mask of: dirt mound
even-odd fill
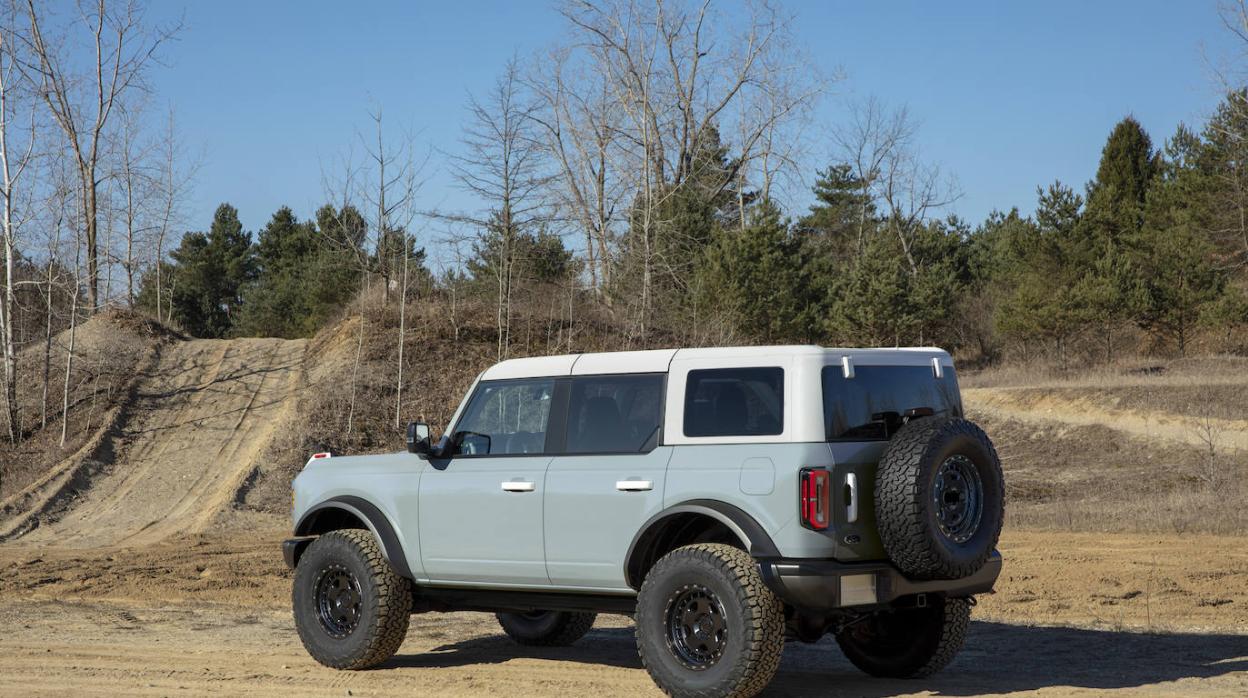
[[[964,401],[973,409],[1019,420],[1047,420],[1082,426],[1103,425],[1115,430],[1150,439],[1159,439],[1200,447],[1209,447],[1211,439],[1215,448],[1248,451],[1248,420],[1226,418],[1217,414],[1225,410],[1211,408],[1203,414],[1195,413],[1199,405],[1193,396],[1184,404],[1191,406],[1183,412],[1176,409],[1150,409],[1142,400],[1125,401],[1083,390],[1044,388],[972,388],[963,391]],[[1228,395],[1242,395],[1245,386],[1235,386],[1227,390]],[[1218,394],[1210,393],[1207,397],[1210,405],[1218,404]]]
[[[301,386],[305,341],[268,339],[178,341],[163,348],[149,369],[138,378],[98,446],[85,455],[82,463],[67,462],[69,486],[57,485],[55,469],[52,480],[35,483],[51,487],[46,493],[19,493],[30,505],[7,523],[8,535],[24,533],[21,543],[87,547],[120,544],[136,545],[203,531],[243,495],[275,429],[283,423]]]

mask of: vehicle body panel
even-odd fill
[[[462,401],[445,433],[453,434],[475,391],[485,382],[550,376],[566,383],[577,376],[646,373],[664,374],[666,380],[659,435],[646,453],[568,454],[549,436],[545,454],[430,458],[404,453],[310,461],[294,483],[295,517],[336,496],[358,496],[375,504],[393,526],[415,581],[428,585],[622,594],[636,593],[626,579],[626,557],[647,523],[662,519],[662,513],[699,500],[735,508],[770,539],[771,558],[792,566],[808,559],[816,570],[847,564],[879,565],[887,558],[876,530],[872,495],[877,464],[888,441],[827,440],[821,373],[826,366],[851,379],[857,366],[929,366],[936,377],[954,367],[948,354],[938,349],[830,349],[802,346],[663,350],[513,359],[495,365],[480,374]],[[763,435],[693,436],[685,435],[685,390],[691,370],[750,368],[783,368],[783,416],[779,433]],[[824,532],[802,527],[798,504],[799,470],[824,467],[832,472],[832,525]],[[567,419],[567,398],[551,412],[551,419]],[[530,483],[529,491],[504,491],[508,482]],[[646,489],[627,484],[648,482]],[[566,429],[551,422],[550,431]]]

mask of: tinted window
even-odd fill
[[[822,387],[826,433],[829,440],[885,440],[900,424],[901,418],[908,410],[930,408],[935,415],[961,416],[961,407],[956,379],[952,368],[945,367],[943,379],[936,379],[931,366],[855,366],[855,378],[845,379],[841,366],[827,366],[822,369]]]
[[[693,370],[689,372],[685,397],[684,432],[686,436],[777,435],[783,431],[783,369],[776,367]]]
[[[554,379],[536,379],[536,380],[481,382],[463,417],[456,426],[454,453],[468,455],[501,455],[545,453],[545,439],[554,386]]]
[[[567,453],[634,453],[652,449],[657,442],[661,411],[663,384],[662,375],[622,375],[577,378],[572,381],[568,420]]]

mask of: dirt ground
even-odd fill
[[[314,663],[302,649],[287,608],[290,582],[275,545],[284,533],[277,517],[258,517],[244,527],[254,532],[226,538],[198,536],[173,539],[145,547],[80,550],[11,544],[0,547],[0,626],[10,629],[0,639],[0,695],[192,695],[199,694],[304,695],[658,695],[636,657],[630,620],[616,616],[602,616],[593,632],[573,648],[536,650],[511,644],[488,614],[414,615],[407,641],[397,656],[379,669],[355,673],[331,671]],[[766,695],[890,696],[895,695],[1074,695],[1248,696],[1248,549],[1235,537],[1072,534],[1007,532],[1001,547],[1008,561],[996,595],[982,598],[967,647],[952,666],[929,680],[897,682],[867,678],[849,665],[829,638],[815,645],[789,644],[778,679]]]
[[[608,615],[574,648],[532,650],[509,642],[488,614],[416,615],[401,651],[381,668],[363,672],[336,672],[316,665],[301,647],[288,610],[290,576],[282,564],[278,545],[289,525],[284,516],[242,508],[264,455],[307,381],[307,343],[281,340],[204,340],[162,346],[87,443],[0,506],[0,696],[58,695],[658,695],[636,655],[630,619]],[[981,597],[968,645],[953,665],[931,680],[896,682],[867,678],[847,663],[832,640],[788,646],[771,696],[1036,695],[1248,696],[1248,547],[1243,536],[1202,534],[1172,526],[1158,533],[1007,529],[1000,546],[1007,562],[996,595]],[[1191,450],[1190,418],[998,389],[967,390],[970,405],[1010,426],[1000,446],[1009,473],[1048,480],[1088,470],[1077,454],[1087,440],[1112,441],[1125,460],[1103,481],[1079,481],[1078,491],[1130,491],[1118,485],[1188,460],[1186,452],[1157,450],[1160,465],[1133,457],[1154,442]],[[1137,518],[1153,515],[1133,502],[1088,500],[1090,509],[1117,506]],[[1218,426],[1235,439],[1248,432],[1248,423],[1228,419]],[[1065,443],[1069,447],[1037,451],[1036,441]],[[1238,463],[1245,454],[1231,441],[1226,453]]]

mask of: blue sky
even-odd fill
[[[841,68],[847,77],[820,106],[809,146],[816,156],[830,152],[827,134],[842,117],[847,100],[871,94],[892,105],[906,104],[919,122],[922,154],[956,176],[964,195],[950,209],[975,224],[995,208],[1033,210],[1036,186],[1060,179],[1079,188],[1093,175],[1103,142],[1114,122],[1132,113],[1160,144],[1180,121],[1199,125],[1217,103],[1217,91],[1207,59],[1228,57],[1238,49],[1220,23],[1215,0],[1090,2],[848,2],[812,0],[787,4],[797,17],[797,34],[811,58],[825,72]],[[389,122],[414,129],[427,147],[454,151],[468,93],[486,90],[510,55],[527,56],[561,35],[563,24],[550,2],[266,2],[164,2],[153,5],[152,20],[185,15],[186,28],[152,79],[160,101],[173,105],[189,148],[203,154],[188,214],[190,228],[206,228],[219,201],[237,205],[246,228],[258,231],[281,204],[307,217],[325,200],[321,175],[367,126],[369,107],[382,106]],[[430,163],[423,206],[454,209],[473,203],[449,186],[438,155]],[[810,202],[804,197],[791,203],[800,211]]]

